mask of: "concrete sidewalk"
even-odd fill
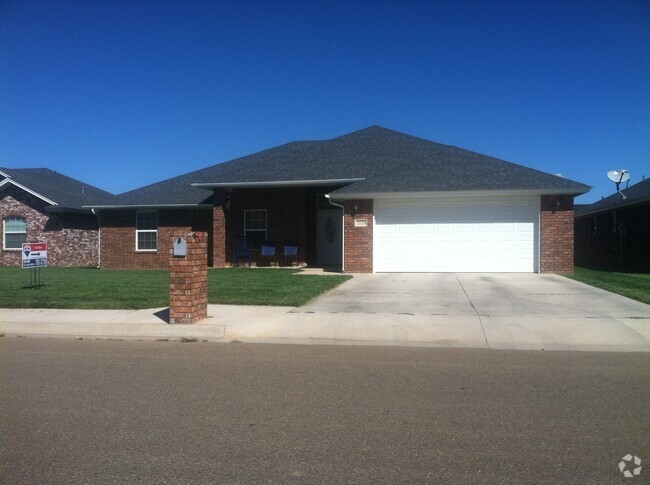
[[[170,325],[165,322],[167,309],[129,311],[115,310],[0,310],[0,332],[8,335],[121,339],[178,339],[184,337],[223,342],[241,341],[254,342],[383,345],[397,345],[507,349],[613,351],[650,351],[650,318],[620,318],[513,316],[488,316],[475,313],[441,315],[397,313],[344,313],[322,312],[284,307],[209,305],[209,318],[195,325]]]

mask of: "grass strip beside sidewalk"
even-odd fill
[[[160,270],[100,270],[93,268],[45,268],[41,269],[44,286],[37,288],[27,288],[30,281],[28,269],[0,267],[0,308],[112,309],[140,309],[166,307],[169,303],[169,272]],[[209,286],[209,304],[300,306],[351,277],[343,275],[322,276],[314,275],[293,275],[299,270],[285,269],[269,269],[229,268],[225,269],[212,269],[208,270]]]
[[[590,285],[596,287],[648,304],[650,304],[650,274],[638,273],[624,273],[603,271],[577,267],[576,266],[574,274],[564,275],[570,278]]]

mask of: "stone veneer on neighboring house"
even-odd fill
[[[9,217],[16,216],[25,218],[27,222],[27,242],[44,242],[48,244],[48,266],[95,266],[99,264],[98,243],[99,236],[98,229],[98,219],[90,213],[60,212],[48,212],[44,209],[49,205],[39,198],[17,187],[10,187],[0,192],[0,240],[4,240],[4,226],[1,222]],[[0,266],[21,266],[21,251],[14,249],[3,249],[0,258]]]

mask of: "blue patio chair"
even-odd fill
[[[292,257],[297,263],[298,250],[298,246],[297,242],[293,241],[288,241],[284,243],[283,250],[283,266],[287,266],[287,260],[291,261]]]
[[[264,241],[261,246],[261,254],[260,252],[261,264],[263,265],[264,260],[267,259],[269,260],[269,267],[271,264],[271,262],[276,262],[276,246],[274,241]]]
[[[252,254],[251,245],[251,241],[246,238],[237,238],[233,254],[233,260],[232,262],[233,266],[239,266],[241,260],[247,261],[249,267],[251,266]]]

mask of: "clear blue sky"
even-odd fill
[[[582,1],[560,0],[456,1],[276,1],[0,0],[0,167],[47,167],[113,192],[118,193],[294,140],[330,138],[375,124],[443,143],[455,145],[567,177],[595,187],[577,202],[591,202],[615,191],[605,172],[623,167],[630,170],[633,183],[650,174],[650,4],[649,0]]]

